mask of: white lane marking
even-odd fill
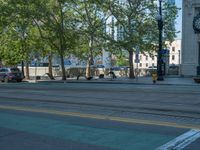
[[[180,150],[184,148],[193,142],[197,139],[200,138],[200,130],[192,129],[191,130],[183,134],[171,141],[157,148],[156,150]]]

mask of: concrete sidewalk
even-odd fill
[[[153,84],[153,82],[151,77],[139,77],[134,79],[124,78],[119,77],[114,79],[108,78],[100,79],[96,77],[90,80],[86,80],[85,78],[81,78],[78,80],[75,78],[67,78],[67,80],[65,81],[60,78],[56,78],[56,80],[25,80],[28,82],[32,82],[32,83],[36,82],[45,83],[45,82],[52,83],[87,83],[110,84],[145,84],[143,85]],[[172,77],[168,76],[164,78],[164,81],[158,81],[154,84],[159,85],[188,85],[199,86],[200,84],[194,82],[193,78],[192,77],[188,78],[182,77]]]

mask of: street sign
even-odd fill
[[[161,60],[162,58],[162,62],[167,63],[169,60],[168,61],[169,57],[169,50],[167,49],[162,49],[161,52],[162,56]]]
[[[161,52],[161,54],[169,54],[169,50],[167,49],[162,49]]]

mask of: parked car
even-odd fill
[[[23,80],[23,76],[21,71],[17,68],[15,67],[11,67],[13,68],[0,68],[0,81],[3,82],[15,81],[20,82]]]
[[[96,68],[104,68],[106,67],[102,64],[98,64],[97,63]]]
[[[169,65],[169,67],[168,74],[171,75],[178,75],[179,73],[179,66],[174,64],[173,64]]]
[[[112,69],[110,70],[115,71],[120,71],[121,68],[119,66],[115,66],[110,68]]]

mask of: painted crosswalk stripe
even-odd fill
[[[191,130],[183,134],[171,141],[162,146],[157,148],[156,150],[172,150],[172,149],[176,150],[180,150],[184,148],[193,142],[197,139],[200,138],[200,130],[192,129]]]

